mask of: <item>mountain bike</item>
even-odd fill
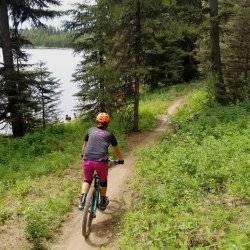
[[[97,217],[96,216],[98,205],[100,201],[100,180],[99,176],[95,173],[94,176],[93,181],[94,179],[94,185],[89,195],[87,195],[87,196],[83,212],[82,229],[82,234],[85,238],[86,239],[88,238],[91,231],[91,227],[93,219]],[[125,163],[123,161],[113,160],[109,160],[109,166],[112,166]]]

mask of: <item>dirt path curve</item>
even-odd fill
[[[50,249],[57,250],[78,250],[99,249],[103,246],[106,246],[112,243],[117,234],[116,229],[125,210],[128,205],[124,201],[124,197],[127,195],[125,189],[127,182],[133,173],[132,168],[135,157],[133,152],[139,148],[151,143],[159,137],[168,127],[168,117],[174,113],[185,101],[185,97],[179,97],[169,105],[168,111],[168,115],[161,116],[155,129],[138,133],[132,133],[128,138],[128,142],[129,148],[128,152],[125,156],[125,162],[124,166],[112,168],[109,173],[109,184],[108,195],[110,198],[110,203],[105,212],[98,212],[97,217],[93,222],[91,234],[88,241],[86,241],[81,234],[81,229],[82,213],[75,208],[70,215],[69,218],[61,229],[61,234],[57,240],[57,243]]]

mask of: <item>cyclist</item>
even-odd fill
[[[82,148],[82,165],[84,176],[84,181],[82,187],[79,206],[79,210],[83,210],[86,201],[86,197],[93,179],[93,174],[95,170],[100,178],[100,191],[101,197],[99,205],[99,209],[105,210],[109,202],[108,198],[106,195],[107,187],[108,165],[108,148],[111,144],[113,147],[115,156],[117,157],[119,164],[124,162],[119,146],[115,137],[112,133],[107,130],[108,125],[110,121],[110,116],[106,113],[99,113],[96,118],[96,127],[90,128],[87,133],[85,137],[85,141]]]

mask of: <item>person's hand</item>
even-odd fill
[[[116,163],[120,164],[124,164],[124,160],[122,159],[120,159],[116,161],[118,162]]]

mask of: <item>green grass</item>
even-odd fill
[[[42,246],[42,239],[48,239],[52,238],[56,230],[62,222],[62,215],[68,212],[72,203],[75,192],[78,187],[71,183],[71,187],[66,188],[61,194],[56,195],[49,197],[44,201],[40,202],[34,202],[27,207],[24,211],[24,217],[26,222],[26,226],[25,231],[28,239],[33,243],[34,247],[38,248]]]
[[[0,191],[3,197],[7,190],[14,189],[14,191],[18,193],[23,192],[22,190],[17,190],[16,185],[21,189],[27,188],[28,184],[31,179],[38,178],[41,176],[57,172],[64,171],[79,154],[79,149],[81,146],[83,134],[84,130],[91,124],[88,122],[75,121],[71,124],[61,124],[53,126],[43,131],[36,132],[28,135],[20,139],[16,139],[5,137],[0,137],[1,145],[0,150],[1,154],[0,159]]]
[[[66,214],[70,210],[79,191],[81,174],[80,159],[81,149],[84,134],[87,128],[94,125],[93,121],[80,120],[76,120],[66,124],[59,124],[49,127],[42,131],[38,131],[27,135],[20,139],[16,139],[9,137],[0,136],[0,228],[2,224],[14,223],[11,219],[17,216],[24,222],[24,229],[27,239],[34,244],[35,247],[41,247],[45,240],[52,239],[56,230],[64,219]],[[144,93],[142,97],[140,116],[140,127],[143,129],[148,129],[154,126],[157,115],[165,111],[170,100],[181,94],[186,92],[187,88],[182,85],[178,85],[174,87],[161,89],[151,93]],[[131,126],[126,116],[127,112],[117,112],[110,126],[110,130],[114,132],[123,148],[126,146],[126,134]]]
[[[199,88],[188,99],[188,104],[178,112],[172,123],[178,129],[176,134],[168,134],[159,142],[146,148],[139,153],[136,169],[136,179],[134,186],[139,196],[134,202],[133,206],[123,219],[121,237],[117,245],[122,249],[249,249],[250,245],[249,239],[250,233],[249,207],[250,153],[250,103],[246,102],[235,106],[221,106],[209,100],[206,88]]]
[[[149,129],[155,126],[156,124],[157,119],[157,115],[166,113],[169,102],[173,101],[177,96],[181,95],[185,95],[194,85],[185,86],[180,84],[181,85],[176,85],[174,88],[172,87],[160,89],[153,92],[149,94],[147,92],[141,97],[140,116],[140,128],[143,129]]]

